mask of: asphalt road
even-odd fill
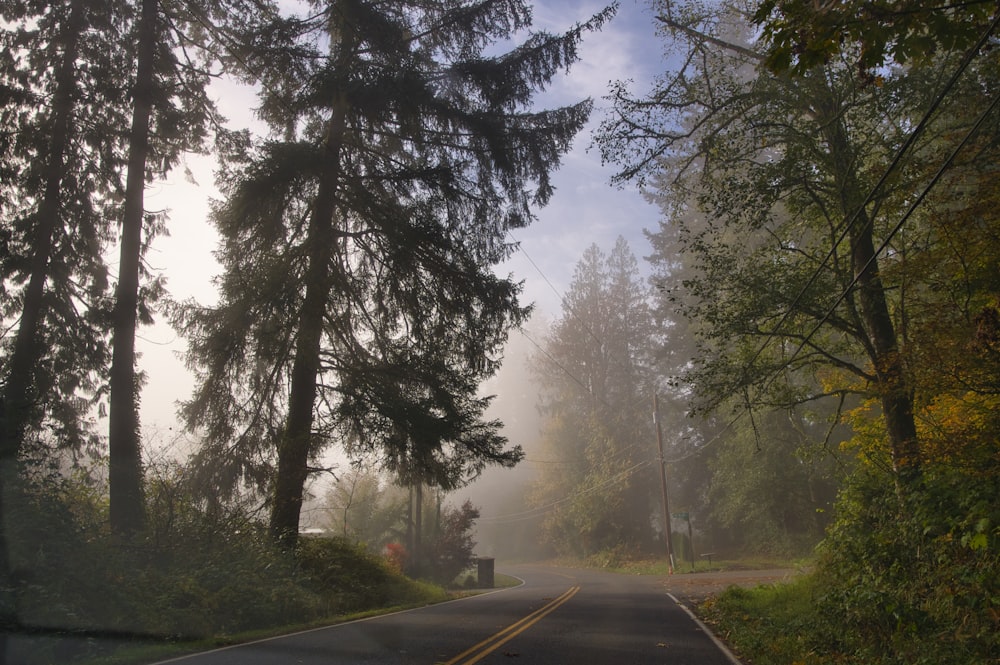
[[[734,663],[686,611],[671,599],[661,578],[618,575],[587,570],[526,566],[499,569],[524,580],[521,586],[418,609],[165,661],[182,665],[336,665],[354,663],[445,665],[500,664],[593,665],[730,665]]]

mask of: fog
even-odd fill
[[[504,424],[504,434],[512,445],[520,445],[526,457],[513,469],[490,467],[470,485],[453,493],[450,499],[459,504],[468,499],[481,510],[476,529],[477,554],[505,560],[527,560],[540,558],[548,554],[541,546],[537,528],[544,515],[544,509],[532,509],[527,500],[538,475],[539,465],[546,463],[540,446],[542,418],[539,412],[539,394],[530,372],[531,357],[539,351],[534,344],[542,344],[548,323],[545,315],[535,315],[523,332],[513,331],[506,347],[503,366],[495,377],[483,385],[482,392],[495,396],[488,417],[500,419]]]

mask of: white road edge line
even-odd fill
[[[676,597],[671,592],[666,593],[699,627],[704,632],[705,632],[712,641],[728,659],[732,665],[743,665],[739,659],[732,652],[710,629],[707,625],[702,622],[691,610]]]

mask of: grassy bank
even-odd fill
[[[969,622],[957,623],[945,631],[930,615],[918,622],[906,621],[904,617],[905,608],[888,606],[869,610],[882,612],[886,622],[880,627],[870,624],[863,629],[850,620],[850,615],[841,604],[838,593],[822,580],[821,575],[812,574],[800,577],[791,582],[748,589],[734,587],[702,603],[697,609],[702,620],[746,662],[755,665],[968,665],[1000,662],[996,634],[987,632],[976,633]]]
[[[712,629],[714,633],[728,643],[743,659],[756,665],[816,665],[848,662],[834,655],[829,647],[831,626],[824,625],[816,610],[816,595],[814,576],[803,576],[791,582],[774,585],[764,585],[751,589],[732,587],[723,593],[704,602],[698,608],[698,614]]]
[[[452,599],[456,596],[434,585],[415,582],[416,594],[409,592],[403,603],[387,605],[356,612],[320,618],[309,622],[285,624],[228,635],[220,635],[196,640],[176,641],[155,638],[143,639],[141,637],[106,648],[103,653],[93,653],[76,661],[76,665],[142,665],[194,653],[271,638],[415,608]],[[93,640],[90,649],[94,651]]]
[[[436,585],[399,576],[395,581],[399,602],[393,603],[391,599],[385,604],[365,610],[320,618],[312,621],[273,626],[232,635],[221,635],[196,640],[173,642],[160,639],[144,640],[138,639],[133,642],[118,646],[104,654],[90,657],[80,661],[77,665],[140,665],[192,653],[279,636],[326,626],[339,624],[424,606],[480,593],[482,590],[445,589]],[[495,577],[495,589],[509,588],[521,584],[521,579],[498,573]],[[392,578],[397,576],[390,571]]]
[[[64,597],[70,581],[51,575],[28,593],[19,593],[17,605],[22,624],[13,628],[7,655],[22,664],[73,663],[124,665],[151,662],[186,653],[236,644],[447,600],[454,596],[438,585],[410,579],[357,545],[334,539],[303,542],[294,553],[283,553],[265,548],[252,552],[249,538],[240,552],[196,552],[190,549],[178,559],[121,556],[121,550],[103,549],[110,554],[119,554],[114,566],[96,566],[92,553],[77,565],[89,564],[94,577],[85,584],[93,589],[82,589],[77,577],[78,592],[71,605],[48,602],[59,593]]]
[[[89,511],[78,493],[67,497],[51,491],[25,494],[7,510],[5,523],[11,579],[0,587],[1,630],[10,636],[5,651],[6,660],[24,665],[93,662],[120,663],[147,662],[180,652],[237,642],[343,620],[365,612],[426,604],[450,598],[443,588],[403,577],[389,562],[354,543],[336,539],[302,539],[292,552],[275,547],[261,526],[240,513],[208,516],[190,503],[174,502],[170,511],[151,511],[149,529],[125,540],[107,532],[99,505]]]

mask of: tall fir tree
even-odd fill
[[[480,381],[495,371],[508,330],[527,313],[518,303],[519,285],[489,272],[512,251],[504,233],[532,222],[532,206],[545,204],[552,194],[550,174],[589,114],[590,101],[542,112],[530,108],[534,93],[576,60],[580,39],[613,16],[610,8],[564,34],[531,33],[511,51],[491,55],[499,43],[523,35],[532,22],[529,4],[519,0],[375,3],[362,0],[333,0],[310,18],[283,18],[261,37],[271,40],[249,67],[262,73],[261,115],[274,132],[269,140],[254,144],[234,134],[221,180],[224,198],[213,213],[221,235],[220,305],[210,309],[190,305],[176,320],[192,341],[190,359],[199,372],[197,391],[185,408],[187,423],[205,432],[204,459],[215,459],[219,485],[269,482],[273,502],[270,525],[274,538],[289,546],[296,542],[303,487],[312,461],[333,439],[357,450],[375,450],[391,471],[409,469],[436,486],[453,487],[488,463],[513,464],[520,456],[482,415],[489,401],[475,394]]]
[[[654,536],[652,532],[655,478],[650,462],[656,450],[651,418],[653,383],[650,360],[652,326],[648,288],[640,277],[636,260],[622,237],[608,255],[595,245],[588,248],[578,264],[563,303],[563,316],[554,323],[544,348],[533,361],[537,382],[542,392],[546,458],[558,463],[543,468],[533,491],[532,503],[548,511],[543,525],[544,537],[557,551],[586,556],[606,548],[625,547],[637,552],[650,551]]]
[[[117,192],[113,178],[120,146],[121,106],[113,102],[120,98],[123,72],[108,39],[114,42],[121,23],[121,7],[111,4],[99,8],[69,1],[42,7],[27,3],[8,3],[4,18],[10,23],[2,36],[5,45],[0,74],[4,98],[3,193],[0,210],[3,217],[2,313],[14,334],[4,340],[1,459],[7,466],[29,457],[37,459],[50,444],[75,448],[96,442],[87,424],[87,410],[103,393],[103,377],[109,355],[106,340],[109,280],[102,254],[113,237],[110,210]]]
[[[233,70],[262,22],[269,20],[277,12],[269,0],[203,0],[179,3],[168,0],[136,0],[130,7],[132,44],[127,102],[129,131],[123,138],[124,170],[118,276],[111,319],[113,356],[110,371],[109,455],[110,459],[110,520],[114,530],[127,534],[143,528],[142,452],[140,442],[139,401],[142,377],[138,370],[135,343],[139,325],[152,323],[151,305],[164,294],[163,284],[143,268],[143,257],[152,240],[166,229],[167,214],[148,212],[144,204],[148,183],[171,172],[185,152],[204,150],[210,129],[219,129],[222,121],[207,93],[209,82],[222,73],[221,64]]]
[[[43,5],[15,2],[5,4],[4,56],[2,65],[5,127],[17,129],[3,138],[4,200],[3,315],[17,324],[4,364],[2,458],[14,464],[34,447],[44,459],[46,447],[98,446],[99,435],[89,417],[95,404],[110,405],[111,521],[117,531],[136,531],[142,524],[141,462],[137,403],[141,379],[136,370],[134,347],[137,325],[151,321],[151,306],[163,292],[163,283],[143,267],[142,257],[151,240],[164,229],[165,215],[144,210],[143,193],[148,183],[174,167],[184,151],[201,147],[211,122],[218,122],[206,93],[212,25],[232,14],[232,3],[138,3],[112,0],[100,3],[66,2]],[[105,255],[117,240],[122,244],[117,286],[112,297]]]

